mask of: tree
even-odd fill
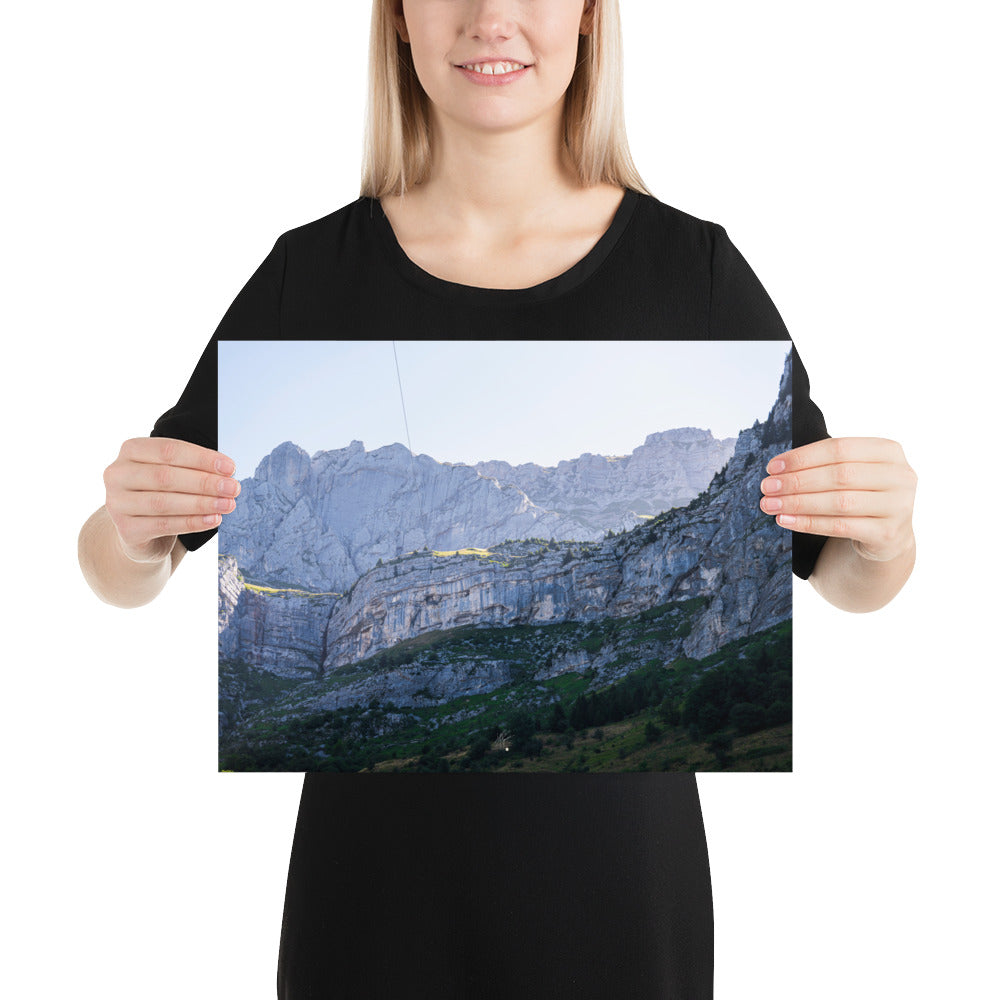
[[[728,766],[732,761],[729,752],[732,747],[732,736],[722,733],[717,733],[709,740],[708,744],[709,748],[716,757],[717,762],[720,768]]]
[[[536,729],[536,723],[533,715],[526,708],[517,708],[507,720],[506,730],[509,735],[511,749],[517,752],[525,752],[528,744]]]
[[[580,730],[589,727],[594,720],[594,714],[592,708],[592,699],[584,693],[576,698],[571,707],[569,715],[569,722],[573,729]]]
[[[767,726],[777,726],[792,720],[792,702],[785,700],[776,700],[766,709],[765,720]]]
[[[659,705],[658,712],[665,724],[671,726],[676,726],[680,724],[681,720],[681,714],[677,698],[668,694],[664,696]]]
[[[729,720],[740,735],[745,735],[766,727],[766,713],[763,707],[754,703],[740,702],[733,705],[729,713]]]
[[[570,723],[567,717],[561,701],[556,701],[552,708],[545,727],[547,731],[554,732],[563,732]]]
[[[698,713],[697,719],[697,723],[702,733],[713,733],[722,727],[723,723],[723,717],[721,711],[713,704],[703,704]]]

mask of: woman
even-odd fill
[[[103,600],[131,608],[154,599],[185,554],[203,545],[238,501],[233,462],[216,450],[216,339],[414,338],[788,339],[775,308],[723,228],[670,208],[649,195],[630,160],[622,126],[620,40],[616,0],[375,0],[373,12],[366,162],[360,198],[331,215],[284,233],[229,308],[176,406],[160,417],[150,437],[127,441],[105,473],[107,501],[80,532],[80,560],[86,579]],[[305,779],[290,864],[278,968],[279,997],[679,997],[701,1000],[712,993],[713,929],[708,861],[694,774],[490,775],[381,775],[309,773]],[[829,602],[851,611],[875,610],[891,600],[909,577],[915,554],[911,517],[916,478],[897,443],[873,438],[830,439],[795,355],[795,447],[762,467],[761,508],[794,532],[794,568]]]

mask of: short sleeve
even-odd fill
[[[752,269],[721,225],[710,223],[713,234],[712,267],[712,283],[709,326],[712,340],[792,340],[775,305]],[[792,347],[792,445],[797,447],[830,437],[821,411],[811,398],[808,375],[793,342]],[[827,537],[793,531],[793,573],[806,580],[812,572]]]
[[[218,373],[217,344],[219,340],[267,340],[280,339],[281,302],[286,258],[286,234],[281,234],[276,241],[271,251],[254,272],[230,305],[202,354],[178,401],[157,419],[150,433],[150,437],[170,437],[190,442],[215,450],[218,446]],[[218,528],[206,531],[179,535],[181,542],[189,552],[198,549],[215,535]]]

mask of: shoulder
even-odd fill
[[[639,193],[637,217],[647,226],[678,237],[699,240],[710,240],[718,230],[723,228],[715,222],[702,218],[663,201],[650,194]]]
[[[635,241],[646,248],[647,253],[656,258],[664,257],[673,262],[683,259],[696,266],[710,266],[717,245],[728,240],[725,229],[716,222],[703,218],[660,200],[653,195],[640,192],[633,220]]]
[[[634,212],[630,221],[624,253],[628,258],[628,266],[653,279],[667,275],[691,289],[709,281],[717,244],[725,238],[725,230],[715,222],[700,217],[643,192],[639,192]]]
[[[654,241],[649,248],[682,246],[686,249],[711,253],[715,241],[727,239],[725,229],[715,222],[701,218],[643,192],[637,192],[637,205],[630,224],[645,239]],[[381,210],[375,199],[361,196],[330,213],[287,230],[278,239],[289,252],[347,247],[364,237],[370,229],[374,213]]]
[[[348,238],[362,225],[370,221],[373,212],[377,210],[377,203],[372,198],[360,197],[321,217],[294,227],[283,232],[279,238],[289,249],[302,249],[338,241]]]
[[[318,279],[322,284],[333,273],[347,276],[355,272],[369,260],[371,252],[374,213],[381,209],[374,199],[362,196],[327,214],[284,231],[277,239],[275,248],[282,261],[286,286],[290,283],[293,290],[311,286],[298,284]]]

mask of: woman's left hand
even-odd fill
[[[914,544],[912,516],[917,477],[896,441],[878,438],[845,437],[821,440],[772,457],[765,470],[770,474],[762,482],[761,511],[776,515],[778,524],[794,531],[850,539],[859,557],[885,563],[909,551]]]

